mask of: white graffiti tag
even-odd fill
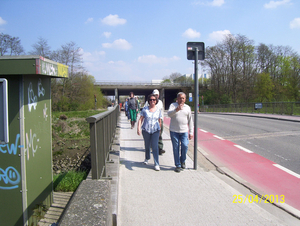
[[[38,84],[38,97],[42,96],[40,95],[44,96],[45,94],[45,89],[43,88],[41,79],[39,79]]]
[[[45,103],[43,111],[43,116],[45,120],[46,122],[47,120],[47,116],[48,118],[47,112],[47,108],[46,103]]]
[[[41,65],[42,71],[42,73],[46,75],[57,75],[57,69],[53,66],[55,65],[48,63],[44,62],[43,61]]]
[[[27,160],[29,160],[30,156],[30,149],[32,152],[33,158],[38,148],[38,145],[35,145],[34,147],[34,141],[39,142],[39,139],[38,139],[36,134],[32,134],[32,130],[30,128],[30,134],[26,133],[26,141],[25,150],[24,150],[26,154],[27,151]]]
[[[36,110],[37,102],[37,96],[35,96],[32,86],[32,85],[31,81],[28,87],[28,109],[30,113],[33,106],[34,110]]]

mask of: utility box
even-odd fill
[[[44,205],[50,207],[53,200],[52,148],[51,96],[51,78],[68,78],[68,67],[63,65],[39,56],[26,56],[6,57],[0,57],[0,126],[1,124],[0,136],[0,225],[37,225],[37,215],[40,213]]]

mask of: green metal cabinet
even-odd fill
[[[0,225],[36,225],[37,221],[33,215],[35,208],[42,205],[46,205],[49,207],[52,203],[53,198],[52,153],[51,98],[51,78],[68,78],[68,67],[64,65],[54,62],[39,56],[18,56],[16,57],[0,57],[0,114],[2,114],[0,125],[1,126],[0,141]]]

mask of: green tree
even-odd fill
[[[91,109],[95,107],[95,95],[97,99],[97,101],[96,106],[103,107],[104,101],[103,95],[100,89],[98,89],[94,86],[95,80],[93,76],[89,75],[85,75],[79,76],[77,74],[73,80],[74,88],[72,89],[73,93],[73,98],[72,98],[74,103],[79,103],[79,107],[78,105],[79,110],[86,110]]]
[[[173,82],[169,79],[168,78],[164,79],[162,83],[171,83]]]
[[[279,64],[278,70],[279,70],[278,74],[279,76],[277,85],[281,91],[279,94],[282,96],[284,96],[285,100],[292,101],[298,100],[299,96],[300,74],[299,75],[300,67],[299,58],[296,57],[298,56],[278,56],[278,66]]]
[[[271,78],[269,74],[267,73],[262,73],[257,75],[256,80],[255,89],[254,87],[255,92],[257,101],[262,102],[267,101],[267,102],[272,100],[273,96],[273,90],[274,86]]]

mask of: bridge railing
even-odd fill
[[[118,121],[119,113],[120,115],[120,110],[118,105],[114,106],[107,111],[90,117],[86,118],[86,120],[90,125],[90,134],[91,156],[92,179],[103,179],[107,177],[106,166],[108,162],[109,158],[109,153],[111,150],[111,145],[113,141]]]
[[[138,82],[119,81],[97,81],[96,80],[95,85],[105,85],[110,86],[108,85],[115,86],[113,85],[123,86],[121,85],[128,86],[132,86],[143,85],[149,86],[151,85],[156,86],[173,87],[188,86],[192,86],[195,84],[190,82],[172,83],[165,83],[157,82],[145,81],[141,82],[137,81]]]
[[[270,114],[291,115],[300,115],[300,102],[264,102],[266,103],[261,103],[261,107],[257,108],[257,103],[249,103],[229,104],[209,105],[205,105],[200,107],[200,111],[205,112],[225,112],[246,113],[261,113]]]

